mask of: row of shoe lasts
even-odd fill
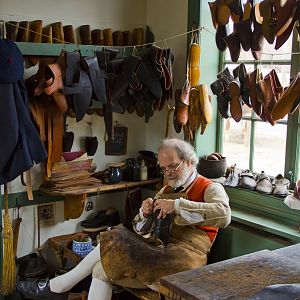
[[[240,53],[242,47],[244,51],[251,50],[253,56],[256,60],[260,59],[262,47],[265,39],[269,44],[273,44],[276,38],[275,47],[277,51],[288,39],[292,32],[295,25],[300,19],[300,0],[287,0],[282,7],[279,0],[265,0],[261,1],[253,0],[247,0],[243,6],[241,0],[217,0],[209,3],[213,25],[216,30],[216,45],[220,51],[225,51],[228,46],[232,62],[238,61]],[[226,26],[229,22],[230,16],[234,24],[232,33],[228,35]],[[300,27],[298,23],[297,29],[300,36]]]
[[[255,190],[260,193],[269,195],[273,195],[279,197],[284,197],[288,196],[289,192],[290,181],[282,176],[283,175],[279,174],[272,180],[263,170],[260,174],[256,175],[248,170],[246,170],[238,174],[236,170],[234,165],[230,171],[226,179],[224,184],[225,186],[238,187],[245,189],[251,190]]]
[[[19,42],[50,43],[76,43],[76,37],[73,25],[67,25],[63,26],[62,22],[56,22],[43,27],[43,20],[35,20],[33,21],[23,21],[19,22],[15,21],[10,21],[5,23],[6,27],[6,38],[10,40]],[[125,46],[140,45],[144,43],[144,28],[136,28],[132,31],[115,31],[113,32],[111,28],[102,29],[95,29],[91,30],[90,25],[83,25],[78,28],[80,39],[76,44],[91,45],[120,46]]]
[[[175,92],[175,109],[173,117],[173,121],[175,132],[179,133],[183,127],[186,136],[192,140],[193,140],[196,132],[199,129],[200,134],[204,134],[208,124],[212,122],[212,110],[211,99],[209,95],[208,88],[207,84],[198,84],[197,86],[192,88],[187,92],[184,87],[183,89],[177,89]]]
[[[282,118],[289,113],[291,114],[295,112],[299,106],[300,102],[300,73],[298,73],[287,88],[283,88],[276,72],[273,68],[264,78],[259,69],[255,69],[253,72],[247,73],[245,66],[243,63],[233,70],[233,76],[227,67],[217,75],[218,79],[210,85],[213,94],[217,95],[218,108],[220,113],[224,118],[228,118],[228,110],[230,102],[230,112],[233,119],[238,123],[242,117],[242,105],[244,104],[253,109],[258,116],[264,121],[268,121],[271,125],[275,125],[276,121]]]

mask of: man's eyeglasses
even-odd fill
[[[165,174],[171,175],[175,174],[183,162],[182,160],[177,166],[169,167],[165,168],[167,167],[164,167],[160,168],[160,171],[162,175],[167,175]]]

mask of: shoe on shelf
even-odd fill
[[[294,191],[292,195],[289,195],[285,198],[284,203],[289,207],[292,209],[295,209],[300,210],[300,179],[296,182],[295,186]]]
[[[248,170],[244,170],[239,176],[240,177],[238,186],[242,188],[251,190],[255,190],[256,186],[256,179],[254,174]]]
[[[104,230],[109,227],[112,226],[118,225],[120,223],[118,211],[114,208],[109,208],[106,210],[101,210],[92,218],[82,221],[81,224],[82,227],[85,232],[94,232]]]
[[[235,165],[233,165],[227,170],[228,174],[228,175],[224,183],[224,186],[237,187],[239,183],[239,176],[235,168],[236,167],[236,163]]]
[[[67,293],[60,293],[62,294],[55,293],[50,290],[50,286],[49,279],[47,278],[45,279],[40,279],[33,281],[18,281],[16,284],[16,288],[21,295],[25,298],[32,299],[67,299]]]
[[[274,185],[273,195],[279,197],[284,197],[288,196],[289,192],[290,181],[286,178],[285,178],[280,174],[279,174],[275,177],[274,181],[275,187]]]
[[[269,176],[262,171],[261,174],[259,174],[257,178],[256,191],[263,194],[272,194],[273,190],[273,185],[271,180]]]

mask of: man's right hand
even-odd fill
[[[145,199],[142,203],[141,209],[144,216],[145,217],[147,217],[153,213],[153,200],[152,198],[149,198]]]

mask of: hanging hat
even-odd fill
[[[1,69],[0,76],[0,83],[11,83],[19,81],[17,80],[23,79],[24,69],[24,60],[21,52],[15,43],[9,40],[5,39],[0,39],[0,71]]]

